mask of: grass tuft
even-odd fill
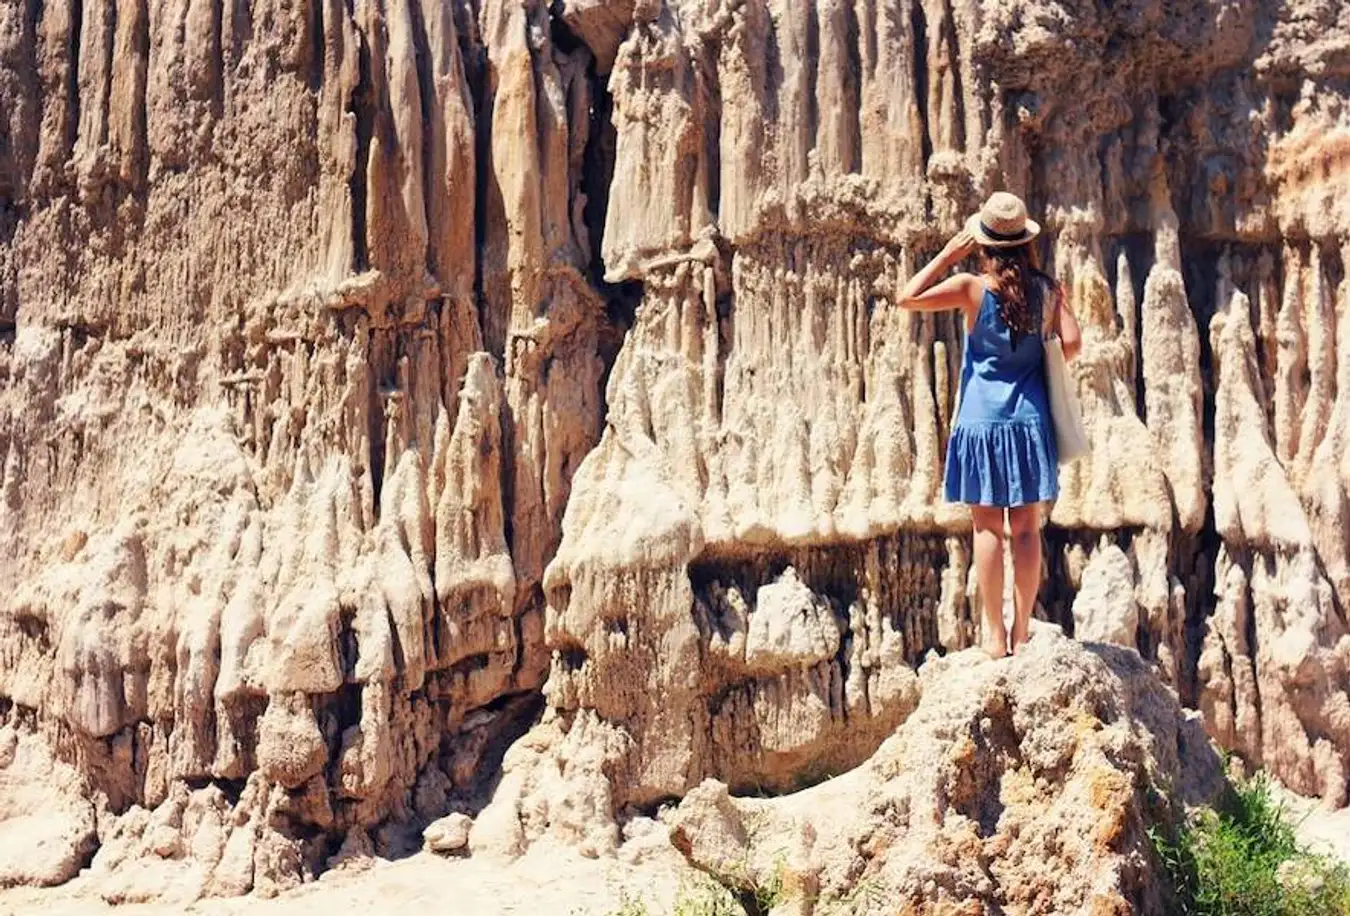
[[[621,897],[621,901],[619,906],[610,912],[609,916],[649,916],[649,912],[645,903],[641,900],[630,898],[625,891]]]
[[[745,916],[745,912],[731,891],[710,878],[702,877],[693,881],[681,882],[670,916]],[[605,916],[652,916],[652,912],[644,901],[630,897],[624,891],[618,907],[608,912]]]
[[[730,890],[710,878],[706,878],[682,885],[674,903],[673,916],[745,916],[745,912]]]
[[[1173,838],[1151,829],[1150,836],[1171,882],[1180,916],[1347,916],[1350,912],[1350,867],[1327,857],[1309,851],[1301,845],[1282,805],[1274,799],[1268,775],[1261,774],[1240,784],[1218,809],[1203,809],[1191,816]]]

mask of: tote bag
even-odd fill
[[[1089,443],[1082,419],[1080,406],[1076,395],[1074,383],[1064,356],[1061,341],[1056,335],[1044,340],[1045,366],[1048,392],[1060,463],[1063,464],[1088,454]]]

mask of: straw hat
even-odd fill
[[[983,247],[1006,248],[1027,244],[1039,235],[1041,228],[1037,221],[1028,218],[1025,204],[1018,196],[1000,191],[991,195],[979,211],[970,217],[966,225],[967,230]]]

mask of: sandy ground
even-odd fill
[[[425,852],[397,862],[376,860],[369,869],[328,872],[316,882],[266,901],[251,897],[202,901],[186,907],[174,904],[129,904],[113,907],[94,896],[76,880],[61,888],[0,890],[0,916],[80,916],[102,914],[121,916],[168,916],[185,913],[213,916],[416,916],[433,913],[445,916],[605,916],[615,911],[626,897],[644,902],[653,916],[668,912],[683,882],[691,876],[673,849],[633,866],[615,859],[588,860],[571,851],[538,847],[511,865],[492,860],[443,858]]]
[[[1297,826],[1298,835],[1312,850],[1335,856],[1350,864],[1350,807],[1329,811],[1318,800],[1299,796],[1285,790],[1280,790],[1281,795],[1290,818]]]

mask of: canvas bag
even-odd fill
[[[1047,336],[1044,341],[1045,372],[1059,460],[1063,464],[1086,455],[1090,447],[1075,389],[1075,382],[1069,370],[1060,339],[1056,336]]]

